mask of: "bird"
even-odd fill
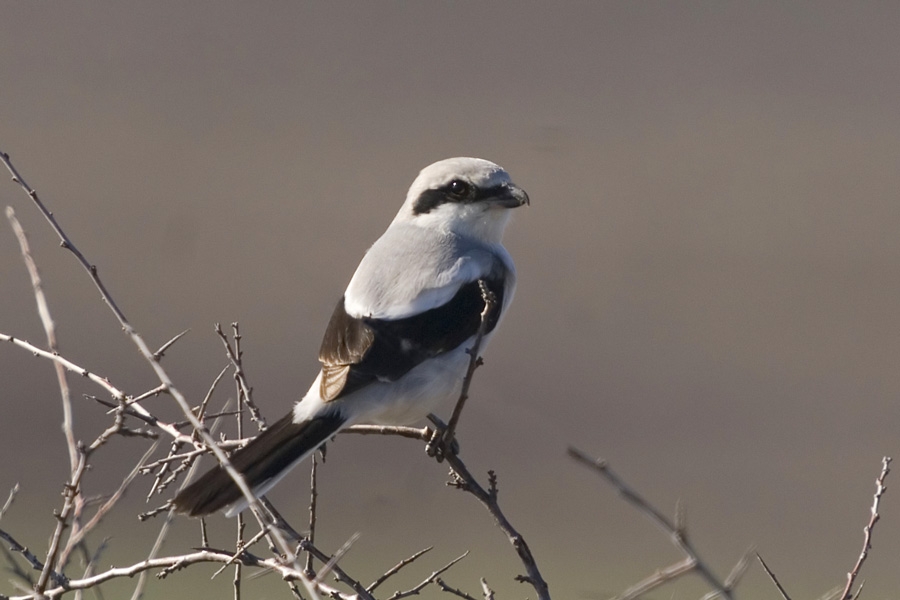
[[[403,425],[413,423],[432,413],[439,404],[459,396],[485,305],[484,288],[495,296],[495,309],[487,316],[480,347],[483,351],[510,305],[516,287],[516,269],[501,240],[513,209],[531,203],[527,193],[512,182],[508,173],[495,163],[479,158],[459,157],[438,161],[422,169],[411,185],[400,210],[379,239],[366,251],[328,323],[317,355],[322,367],[307,393],[295,403],[291,411],[228,458],[258,498],[267,492],[289,471],[342,429],[356,423]],[[171,503],[177,512],[196,517],[222,511],[231,518],[248,507],[248,502],[229,474],[219,464],[177,494]]]

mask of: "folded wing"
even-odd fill
[[[344,297],[338,302],[327,328],[319,353],[319,359],[322,364],[321,396],[324,401],[334,400],[360,389],[376,381],[395,381],[425,360],[455,349],[476,334],[480,324],[484,303],[479,281],[483,281],[487,288],[496,298],[496,307],[488,317],[487,332],[492,331],[498,322],[504,302],[507,275],[505,267],[499,260],[492,270],[481,279],[460,284],[455,294],[445,303],[415,315],[397,319],[380,319],[368,317],[353,317],[346,312]]]

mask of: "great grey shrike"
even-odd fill
[[[500,241],[513,209],[529,203],[528,195],[511,181],[505,169],[487,160],[460,157],[443,160],[424,168],[411,185],[402,207],[388,228],[364,256],[328,323],[318,356],[322,368],[308,392],[289,413],[229,457],[233,466],[241,473],[257,496],[266,493],[291,469],[341,429],[355,423],[409,424],[431,413],[439,403],[458,397],[470,358],[468,354],[479,327],[484,303],[479,281],[495,295],[498,306],[489,317],[481,348],[485,347],[513,297],[516,280],[514,263]],[[177,511],[196,517],[223,510],[232,517],[248,506],[246,500],[228,473],[218,465],[177,495],[173,502]]]

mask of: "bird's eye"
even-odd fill
[[[461,198],[468,196],[471,190],[471,185],[464,181],[457,179],[450,182],[448,186],[448,190],[450,194],[456,197]]]

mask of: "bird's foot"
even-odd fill
[[[438,462],[443,462],[444,458],[449,455],[458,455],[460,450],[458,441],[453,437],[447,437],[447,425],[439,418],[433,414],[429,414],[428,418],[433,425],[432,434],[426,445],[426,454],[431,457],[435,458]]]

